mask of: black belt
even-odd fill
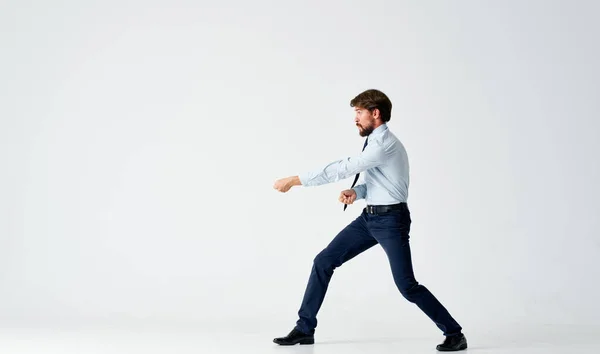
[[[401,203],[389,205],[367,205],[365,208],[366,213],[371,214],[381,214],[386,213],[393,210],[407,210],[407,205],[406,201]]]

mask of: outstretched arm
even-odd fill
[[[274,188],[284,193],[290,190],[294,186],[298,185],[309,186],[317,186],[338,181],[353,176],[370,168],[376,167],[384,163],[385,155],[385,150],[378,141],[373,141],[358,155],[338,160],[331,162],[319,169],[280,179],[275,182]],[[364,198],[366,194],[366,184],[355,186],[357,194],[357,199]]]
[[[347,178],[371,168],[379,166],[384,162],[385,154],[384,148],[376,141],[372,141],[359,155],[338,160],[331,162],[320,169],[300,174],[298,177],[302,185],[307,186],[317,186],[338,181]]]

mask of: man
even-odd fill
[[[279,345],[314,344],[314,334],[317,323],[316,317],[323,301],[334,269],[375,245],[380,244],[386,254],[390,264],[394,280],[401,294],[409,301],[417,305],[437,326],[445,336],[445,341],[437,346],[438,351],[456,351],[466,349],[467,343],[461,327],[427,288],[416,281],[413,272],[409,242],[409,235],[411,220],[407,202],[409,179],[409,167],[407,154],[403,145],[386,124],[391,118],[392,102],[382,91],[372,89],[362,92],[349,102],[355,111],[355,122],[362,137],[366,137],[365,146],[359,155],[332,162],[318,170],[277,180],[274,185],[275,190],[286,193],[294,186],[316,186],[338,181],[356,175],[352,187],[341,192],[338,200],[344,204],[344,209],[358,199],[365,199],[367,205],[359,216],[342,230],[337,235],[314,259],[313,266],[299,311],[296,325],[288,335],[272,340]],[[364,183],[355,186],[360,172],[364,172]]]

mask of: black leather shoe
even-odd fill
[[[445,341],[437,346],[437,351],[457,351],[467,349],[467,341],[465,335],[461,333],[456,335],[446,337]]]
[[[307,334],[300,331],[294,328],[287,336],[283,337],[275,338],[273,342],[280,345],[310,344],[314,344],[314,334]]]

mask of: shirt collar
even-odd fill
[[[388,128],[386,123],[384,123],[382,124],[373,130],[373,131],[367,138],[368,141],[371,141],[370,140],[373,135],[377,135],[381,134],[387,130]]]

